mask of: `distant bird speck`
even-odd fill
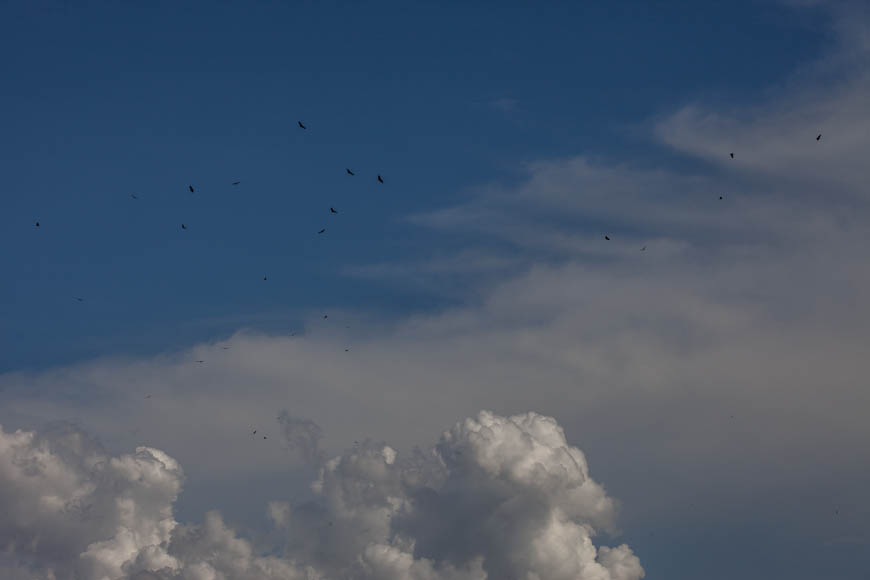
[[[131,198],[135,200],[139,199],[137,198],[139,197],[135,194],[131,194]]]
[[[79,297],[72,297],[79,302],[83,302],[83,298]]]
[[[377,181],[383,184],[384,182],[384,181],[381,175],[378,175],[377,177]]]
[[[734,153],[732,153],[734,152],[730,153],[730,158],[733,159],[734,159]]]
[[[330,213],[335,214],[339,213],[336,211],[338,210],[336,210],[332,207],[330,207]]]
[[[256,428],[255,430],[253,430],[252,434],[256,434],[257,432]]]
[[[266,438],[267,440],[267,436],[263,436],[264,441]]]
[[[723,200],[724,198],[721,194],[719,197],[719,200]]]
[[[227,350],[231,348],[230,346],[223,346],[222,348],[223,350]]]
[[[189,185],[189,190],[192,194],[194,191],[194,187],[191,185]]]
[[[40,222],[38,221],[35,222],[35,227],[39,228],[40,226]]]
[[[240,184],[240,181],[235,181],[231,183],[233,184],[231,185],[236,186]]]
[[[303,129],[307,129],[307,127],[300,121],[297,122],[297,123],[300,128]]]
[[[195,362],[199,363],[203,363],[206,361],[202,360],[197,360]]]
[[[818,141],[820,140],[822,135],[820,134],[819,134],[816,139]]]
[[[187,228],[185,224],[183,222],[181,225],[181,229],[184,230],[188,229]]]
[[[640,251],[644,251],[646,250],[646,246],[643,246],[640,250]]]
[[[320,230],[316,233],[321,234],[323,233],[327,230],[324,228]]]
[[[344,352],[349,352],[349,349],[346,348],[345,350],[344,348]]]
[[[353,176],[354,175],[356,175],[350,170],[352,169],[346,168],[347,175],[348,174]]]
[[[604,239],[609,241],[610,240],[609,236],[605,235],[604,238]]]
[[[324,315],[323,318],[323,319],[327,319],[328,317],[328,315]]]
[[[150,394],[147,395],[143,398],[148,399],[152,397],[152,395]]]
[[[264,281],[267,280],[267,276],[265,274],[263,279]]]

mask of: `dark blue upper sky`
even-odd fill
[[[152,352],[226,334],[239,327],[292,328],[303,311],[331,307],[376,309],[392,315],[439,305],[443,297],[341,275],[343,267],[410,258],[461,246],[464,240],[421,230],[402,221],[402,216],[456,202],[474,186],[515,179],[521,162],[570,155],[637,157],[640,164],[676,162],[633,136],[631,126],[695,98],[739,105],[822,50],[828,39],[809,25],[812,12],[795,13],[771,2],[649,2],[645,0],[608,3],[428,2],[295,2],[3,3],[0,21],[0,106],[2,190],[0,197],[0,371],[50,366],[103,354]]]

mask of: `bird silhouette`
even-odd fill
[[[328,315],[324,315],[323,318],[323,319],[327,319],[328,317]]]
[[[40,226],[40,222],[38,221],[35,222],[35,227],[39,228]]]
[[[189,185],[189,190],[192,194],[194,191],[194,187],[191,185]]]
[[[822,135],[820,134],[819,134],[816,139],[818,141],[820,140]]]
[[[257,432],[256,428],[255,430],[253,430],[252,434],[256,434]]]
[[[187,229],[186,225],[183,223],[182,222],[181,227],[184,231],[185,230]]]
[[[202,360],[197,360],[195,362],[199,363],[203,363],[206,361]]]
[[[604,239],[609,241],[610,240],[609,236],[605,235],[604,238]]]
[[[346,348],[345,350],[344,348],[344,352],[349,352],[349,349]]]
[[[334,208],[330,207],[330,213],[335,214],[339,213]]]
[[[724,198],[721,194],[719,197],[719,200],[723,200]]]
[[[79,297],[74,297],[76,296],[72,297],[79,302],[83,302],[83,298]]]
[[[139,197],[135,194],[131,194],[131,198],[135,200],[139,199],[137,198]]]
[[[231,183],[233,184],[231,185],[236,186],[240,184],[240,181],[235,181]]]
[[[316,233],[321,234],[323,233],[327,230],[324,228],[320,230]]]
[[[646,246],[643,246],[640,251],[644,251],[646,250]]]
[[[384,181],[381,175],[378,175],[377,177],[377,181],[383,184],[384,182]]]
[[[266,440],[267,438],[267,436],[263,436],[263,439]]]
[[[297,122],[297,123],[300,128],[303,129],[307,129],[307,127],[300,121]]]
[[[734,153],[732,153],[734,152],[730,153],[730,158],[733,159],[734,159]]]
[[[147,395],[143,398],[148,399],[152,397],[152,395],[150,394]]]
[[[346,168],[346,170],[347,174],[352,175],[350,176],[356,175],[348,168]]]
[[[230,346],[223,346],[222,348],[223,350],[227,350],[231,348]]]
[[[267,280],[267,276],[265,274],[263,279],[264,281]]]

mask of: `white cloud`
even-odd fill
[[[324,500],[321,508],[295,519],[290,505],[280,502],[269,503],[270,516],[289,535],[284,555],[258,555],[254,545],[227,526],[218,512],[209,512],[201,525],[179,525],[173,517],[173,506],[184,478],[178,463],[158,449],[138,448],[136,454],[109,457],[77,430],[43,436],[30,432],[0,433],[0,503],[8,515],[2,524],[3,568],[21,578],[54,577],[87,580],[145,579],[312,580],[323,578],[355,578],[370,580],[460,580],[504,578],[635,580],[644,576],[639,562],[627,546],[597,550],[591,540],[598,525],[612,526],[612,502],[590,477],[583,453],[567,442],[555,420],[532,413],[507,418],[484,412],[446,432],[436,447],[403,460],[390,446],[366,444],[324,463],[314,487]]]
[[[111,458],[82,433],[72,428],[42,435],[23,431],[10,433],[0,430],[0,500],[0,540],[4,549],[2,559],[20,562],[20,568],[32,570],[34,577],[55,575],[59,578],[115,579],[121,575],[122,565],[142,549],[168,540],[175,525],[171,508],[181,488],[182,470],[171,457],[156,449],[140,447],[133,453]]]

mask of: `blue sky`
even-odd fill
[[[149,539],[148,517],[172,509],[176,520],[213,542],[251,542],[251,571],[265,552],[315,567],[325,578],[479,580],[462,550],[481,550],[496,571],[511,556],[468,519],[505,490],[480,474],[497,458],[510,467],[533,430],[545,449],[559,437],[529,411],[553,417],[619,509],[574,517],[597,532],[595,546],[629,545],[651,579],[857,578],[869,567],[870,463],[864,459],[869,430],[864,346],[870,341],[866,160],[870,145],[865,95],[870,94],[870,14],[862,3],[739,1],[727,2],[416,2],[4,3],[0,9],[2,63],[0,245],[0,491],[0,514],[62,494],[50,477],[19,489],[12,467],[50,447],[58,464],[95,487],[93,509],[134,497],[142,529],[105,507],[104,520]],[[75,578],[123,577],[132,580],[176,579],[204,564],[192,540],[162,538],[177,575],[135,577],[126,543],[87,519],[52,551],[0,555],[0,575],[77,565]],[[390,478],[408,478],[407,463],[388,461],[387,443],[406,461],[417,447],[438,453],[451,474],[425,462],[428,492],[449,480],[439,518],[426,520],[424,501]],[[514,489],[517,538],[539,537],[535,524],[566,508],[549,486],[560,477]],[[87,444],[70,454],[58,425],[73,425],[102,444],[101,458],[158,467],[135,481],[91,474]],[[417,512],[396,512],[381,552],[354,552],[349,537],[376,542],[387,500],[341,496],[360,486],[406,500]],[[56,513],[34,522],[27,511],[0,523],[0,541],[52,536],[75,527]],[[469,464],[449,462],[453,441],[472,446],[466,427],[493,411],[493,441]],[[282,409],[323,429],[314,443],[274,418]],[[376,556],[408,549],[414,574],[386,568]],[[509,565],[561,580],[532,556]],[[79,555],[107,541],[106,562],[86,565]],[[570,524],[548,535],[576,545]],[[223,513],[231,534],[209,520],[209,509]],[[36,443],[16,441],[14,429],[34,430]],[[469,529],[487,541],[455,543]],[[305,459],[300,440],[318,452]],[[609,571],[604,580],[635,580]],[[180,461],[183,478],[163,456]],[[438,439],[453,424],[456,439]],[[230,574],[230,580],[274,578]]]
[[[1,286],[0,369],[39,368],[103,354],[153,352],[229,333],[244,323],[294,327],[301,311],[339,306],[384,310],[387,314],[437,307],[443,299],[428,293],[342,277],[345,266],[431,255],[434,249],[459,247],[468,242],[406,225],[402,216],[461,201],[474,186],[515,180],[523,162],[576,154],[629,157],[650,165],[670,161],[632,129],[678,102],[700,98],[731,104],[750,100],[823,49],[831,36],[823,26],[810,26],[815,15],[768,3],[621,2],[610,5],[499,3],[154,3],[138,6],[96,2],[85,7],[51,3],[6,3],[2,39],[4,83],[0,104],[3,128],[2,267],[12,283]],[[343,172],[348,165],[359,173],[353,179]]]

